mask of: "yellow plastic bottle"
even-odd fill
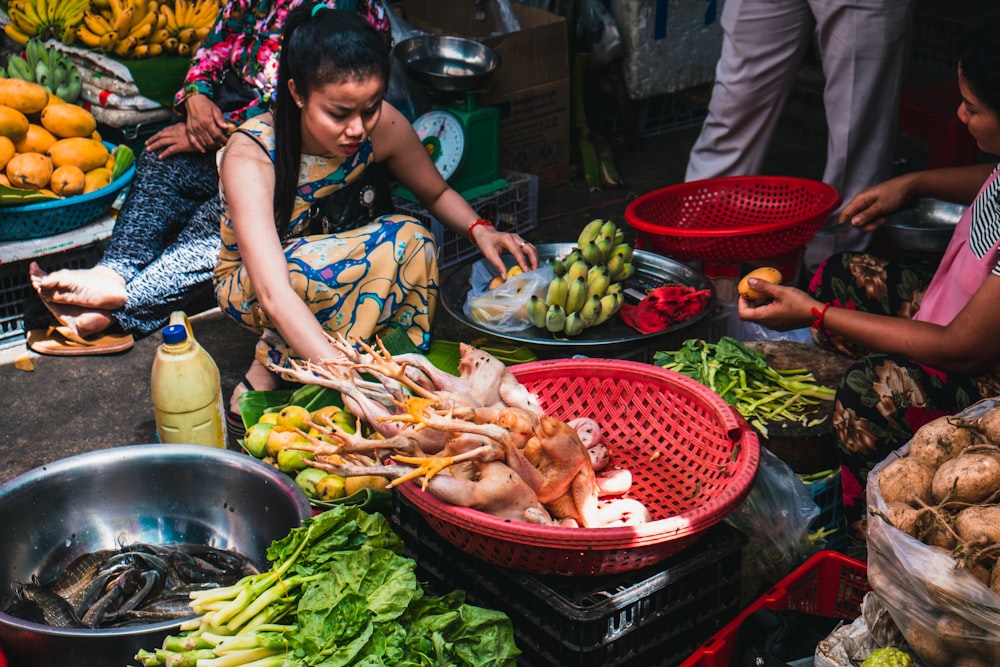
[[[196,444],[226,448],[226,438],[223,402],[219,371],[213,359],[195,339],[187,315],[179,311],[172,314],[169,324],[162,330],[163,342],[157,350],[151,372],[151,387],[158,441],[165,443]]]

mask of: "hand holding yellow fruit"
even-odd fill
[[[750,279],[755,278],[776,285],[782,283],[782,276],[780,271],[772,267],[761,267],[748,272],[740,281],[737,289],[739,295],[752,302],[756,302],[766,298],[767,295],[751,287],[749,283]]]

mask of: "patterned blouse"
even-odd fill
[[[227,121],[237,125],[267,110],[275,91],[277,77],[280,33],[288,12],[306,0],[278,0],[259,2],[251,0],[229,0],[222,7],[215,25],[194,56],[182,89],[174,97],[175,108],[195,93],[212,97],[215,87],[228,67],[232,67],[245,82],[261,93],[259,97],[244,107],[224,114]],[[324,0],[328,6],[348,9],[353,5],[358,13],[368,19],[389,42],[390,27],[386,11],[379,0]]]

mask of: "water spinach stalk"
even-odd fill
[[[823,422],[827,417],[814,418],[814,407],[822,401],[834,400],[835,390],[818,384],[811,372],[804,368],[784,370],[775,369],[768,364],[764,355],[736,339],[724,335],[716,344],[699,339],[687,339],[679,350],[671,351],[659,351],[654,354],[654,364],[680,373],[700,382],[717,393],[763,435],[767,437],[767,423],[788,421],[809,427]]]

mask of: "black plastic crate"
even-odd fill
[[[638,663],[668,667],[676,666],[739,612],[741,551],[746,539],[729,526],[720,523],[689,548],[659,564],[628,573],[586,577],[538,576],[501,568],[464,553],[443,540],[429,527],[416,508],[397,493],[392,521],[406,545],[406,555],[416,560],[418,579],[435,595],[462,588],[469,603],[505,612],[511,618],[518,646],[522,651],[519,666],[606,667]]]

